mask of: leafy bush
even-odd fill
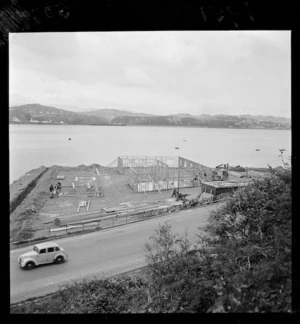
[[[143,305],[147,303],[147,297],[145,287],[145,280],[141,277],[118,276],[110,278],[98,279],[87,281],[87,280],[69,285],[65,289],[54,295],[38,302],[32,302],[16,309],[11,310],[12,313],[118,313],[139,312],[143,309]]]
[[[222,209],[212,213],[207,231],[212,237],[209,241],[210,245],[214,246],[217,257],[210,267],[214,273],[222,276],[224,284],[220,290],[221,294],[216,303],[216,308],[222,304],[224,311],[249,312],[290,311],[291,307],[291,173],[287,169],[282,172],[276,172],[268,178],[261,180],[254,180],[253,184],[235,193]]]
[[[192,312],[190,311],[204,312],[208,310],[215,298],[215,294],[212,283],[207,277],[205,270],[199,262],[200,258],[193,253],[193,246],[187,238],[187,233],[183,236],[171,233],[171,227],[167,223],[160,226],[156,233],[150,239],[150,243],[146,243],[146,259],[149,271],[148,274],[148,284],[149,302],[147,306],[147,311],[152,312]]]
[[[191,251],[191,245],[186,236],[180,237],[176,234],[172,234],[170,226],[166,224],[159,228],[146,246],[146,258],[149,269],[148,280],[149,294],[147,310],[151,312],[270,312],[291,311],[291,173],[287,170],[275,172],[268,177],[261,180],[254,180],[252,184],[240,190],[236,191],[223,207],[212,213],[206,231],[208,236],[202,237],[202,241],[196,251]]]

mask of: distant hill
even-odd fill
[[[287,118],[283,117],[268,116],[258,115],[253,115],[255,116],[250,115],[246,114],[248,115],[241,115],[241,117],[252,120],[263,121],[267,121],[276,123],[280,123],[289,125],[291,124],[291,120]]]
[[[148,116],[146,117],[154,116],[156,115],[150,114],[139,113],[127,111],[114,109],[99,109],[95,110],[91,110],[83,113],[85,115],[91,116],[91,115],[100,117],[105,119],[109,122],[110,122],[115,118],[121,116]]]
[[[216,115],[214,116],[199,116],[183,117],[179,117],[175,115],[171,115],[167,116],[144,117],[140,116],[120,116],[112,119],[111,123],[118,123],[128,125],[151,125],[180,126],[206,127],[211,128],[245,128],[278,129],[290,129],[290,124],[286,123],[276,122],[266,120],[264,121],[260,121],[255,119],[249,119],[238,116],[231,116],[227,115],[221,116]]]
[[[160,126],[177,126],[219,128],[247,128],[276,129],[290,129],[291,125],[291,120],[285,117],[241,115],[240,116],[219,114],[213,116],[205,114],[194,116],[187,114],[174,114],[163,116],[113,109],[96,109],[83,112],[76,112],[38,104],[26,104],[28,105],[15,106],[9,108],[9,121],[13,123],[41,123],[64,124],[93,125],[137,125]]]
[[[44,123],[79,124],[79,125],[92,124],[98,125],[109,124],[106,119],[98,116],[91,116],[80,113],[77,113],[61,109],[54,107],[45,106],[38,104],[29,104],[25,105],[17,106],[9,108],[9,121],[21,122]]]

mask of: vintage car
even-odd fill
[[[44,264],[53,263],[61,263],[67,260],[68,256],[62,247],[61,247],[56,243],[51,241],[49,242],[45,242],[38,244],[34,246],[32,251],[23,254],[19,256],[18,261],[20,267],[28,270],[32,269],[36,266]]]

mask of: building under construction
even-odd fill
[[[202,182],[206,180],[207,177],[211,176],[211,168],[205,166],[190,160],[177,156],[119,156],[115,163],[119,173],[127,177],[127,182],[135,192],[159,191],[177,188],[200,186]]]

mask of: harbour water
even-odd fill
[[[256,167],[265,167],[269,164],[274,167],[283,164],[279,155],[279,149],[285,149],[284,156],[286,161],[291,154],[291,130],[239,129],[164,127],[129,126],[124,127],[116,126],[43,125],[22,125],[10,124],[9,129],[9,150],[10,172],[10,184],[25,173],[42,165],[47,166],[57,165],[68,166],[89,165],[95,163],[102,165],[107,165],[113,161],[120,155],[154,155],[181,156],[211,167],[224,163],[231,165],[236,165]]]

